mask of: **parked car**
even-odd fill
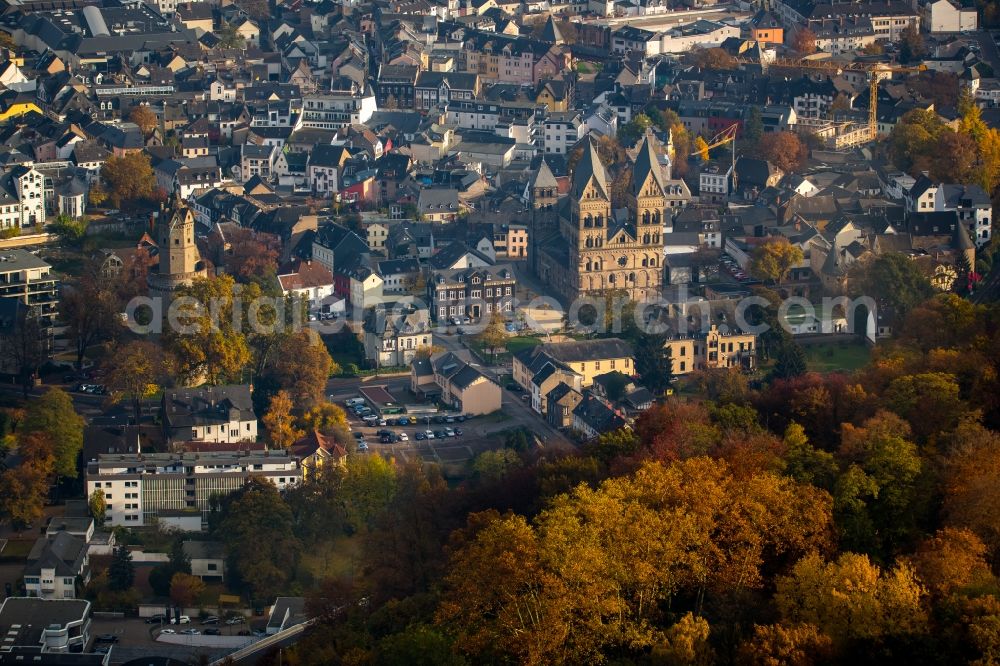
[[[415,435],[415,439],[418,441],[422,441],[427,439],[426,433],[422,432],[417,432]]]
[[[454,429],[454,433],[455,437],[463,435],[463,431],[461,428],[457,427],[455,428]]]
[[[156,624],[167,620],[166,615],[162,614],[156,614],[145,619],[145,624]]]
[[[381,436],[391,435],[392,433],[390,430],[386,429],[381,429],[376,432],[376,435]]]
[[[221,631],[219,629],[215,628],[208,628],[203,631],[203,634],[208,635],[221,635]]]
[[[364,434],[358,431],[356,431],[351,434],[355,437],[355,439],[359,440],[364,438]]]
[[[406,432],[402,432],[398,434],[398,439],[401,441],[409,441],[409,437]]]
[[[219,624],[220,618],[217,616],[209,616],[200,622],[202,625]]]
[[[392,435],[382,435],[380,438],[380,443],[387,444],[393,443],[393,439]]]
[[[465,421],[469,417],[459,414],[461,415],[456,416],[456,421],[460,423]]]
[[[525,393],[520,396],[520,397],[522,401],[527,402],[529,401],[531,397],[529,394]]]
[[[456,437],[455,430],[451,428],[446,428],[445,431],[447,437]]]
[[[188,628],[190,629],[183,630],[182,629],[181,634],[186,635],[200,635],[201,631],[197,629],[193,628]]]
[[[120,637],[115,634],[100,634],[95,637],[96,642],[100,642],[117,643]]]
[[[365,452],[369,451],[368,443],[363,440],[362,440],[358,442],[358,451]]]
[[[434,432],[430,430],[425,430],[424,433],[426,439],[433,439],[435,438],[435,434]]]
[[[446,431],[439,429],[440,430],[435,430],[434,433],[435,438],[442,439],[447,438],[447,436]]]
[[[189,616],[185,615],[180,615],[179,619],[175,617],[171,619],[170,624],[190,624],[191,620]]]
[[[241,615],[237,615],[229,618],[226,620],[226,624],[231,626],[245,623],[245,617]]]
[[[241,630],[238,634],[238,635],[243,636],[250,636],[251,634],[252,633],[248,630]]]
[[[406,426],[410,424],[410,419],[407,417],[402,417],[398,419],[397,424],[401,426]]]
[[[177,633],[174,629],[166,628],[162,629],[160,633],[163,634],[167,634],[172,635]]]
[[[512,392],[519,393],[523,391],[522,387],[518,383],[514,382],[508,382],[506,385],[506,389]]]

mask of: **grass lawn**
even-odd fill
[[[871,354],[867,345],[861,343],[845,344],[837,343],[823,343],[825,344],[803,345],[809,371],[822,373],[840,371],[852,371],[860,368],[869,362]]]
[[[312,582],[317,582],[325,578],[353,577],[359,573],[361,568],[361,544],[359,538],[345,535],[338,535],[313,547],[307,552],[302,553],[301,560],[301,574],[312,578]]]
[[[33,539],[13,539],[9,539],[0,556],[6,559],[25,559],[29,553],[34,543]]]
[[[542,338],[530,336],[510,336],[506,342],[506,352],[497,352],[495,356],[494,364],[501,364],[510,361],[513,354],[515,354],[525,349],[539,345],[543,342]],[[475,351],[488,363],[490,362],[490,353],[486,351],[475,337],[466,338],[466,344]]]

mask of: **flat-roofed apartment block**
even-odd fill
[[[27,664],[44,662],[40,654],[58,654],[82,651],[89,641],[91,603],[81,599],[42,599],[30,597],[8,597],[0,607],[0,638],[2,645],[0,652],[24,652],[23,663]]]
[[[124,454],[104,454],[88,464],[86,474],[87,497],[100,488],[104,494],[107,505],[106,524],[112,526],[144,526],[157,519],[166,524],[188,530],[201,529],[206,524],[212,497],[227,495],[243,487],[251,477],[263,478],[273,483],[280,491],[301,482],[302,471],[299,458],[274,451],[247,451],[243,450],[178,453]]]

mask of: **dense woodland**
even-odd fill
[[[234,554],[233,567],[262,597],[296,580],[297,558],[331,534],[350,534],[364,543],[354,575],[302,585],[316,623],[294,648],[283,650],[282,664],[778,664],[995,663],[1000,653],[1000,433],[1000,308],[973,304],[952,294],[933,295],[910,274],[894,278],[905,282],[883,286],[898,293],[905,319],[896,338],[877,347],[870,365],[855,373],[775,375],[756,390],[737,372],[717,371],[698,377],[704,400],[670,398],[643,414],[632,431],[616,431],[568,456],[527,449],[517,443],[478,459],[472,480],[449,486],[434,466],[394,462],[374,455],[352,460],[344,470],[331,469],[284,497],[266,484],[252,484],[220,505],[212,524]]]

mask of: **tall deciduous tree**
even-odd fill
[[[888,253],[879,257],[869,264],[858,269],[860,279],[852,282],[852,290],[856,295],[873,297],[880,306],[889,306],[897,317],[905,316],[907,312],[932,296],[934,291],[927,278],[921,271],[915,262],[905,255],[897,253]]]
[[[42,433],[48,436],[54,444],[55,463],[54,471],[57,475],[76,478],[77,474],[77,460],[83,445],[83,436],[84,420],[75,410],[70,396],[64,391],[58,388],[50,388],[39,398],[30,403],[24,421],[21,425],[22,436],[32,433]]]
[[[275,447],[284,449],[289,447],[298,439],[303,436],[303,432],[295,427],[295,420],[292,414],[293,404],[289,392],[282,390],[272,397],[268,411],[262,420],[268,431],[269,438]]]
[[[325,386],[331,374],[340,373],[340,368],[335,364],[326,348],[315,333],[308,329],[283,335],[277,345],[276,349],[270,356],[270,361],[264,374],[273,380],[278,387],[287,391],[296,404],[307,406],[323,403]]]
[[[808,28],[799,27],[791,36],[790,45],[792,49],[803,55],[808,55],[816,52],[816,34]]]
[[[763,136],[758,144],[758,151],[761,157],[767,160],[786,173],[796,171],[802,164],[808,155],[808,148],[795,133],[785,131],[769,133]]]
[[[113,400],[127,400],[132,409],[134,421],[137,425],[141,421],[143,399],[154,395],[159,387],[165,384],[171,368],[171,363],[160,346],[147,340],[134,340],[115,349],[113,353],[108,354],[104,366],[106,373],[106,382]]]
[[[498,312],[493,312],[489,322],[482,332],[476,337],[483,349],[489,351],[491,363],[495,361],[496,351],[504,347],[507,339],[507,334],[502,313]]]
[[[924,604],[925,591],[909,566],[903,563],[890,570],[884,571],[862,554],[845,553],[833,562],[826,562],[817,554],[809,554],[794,565],[790,576],[779,578],[775,600],[782,617],[788,622],[803,622],[820,627],[839,644],[854,639],[870,639],[891,636],[903,637],[926,630],[927,616]]]
[[[199,599],[205,591],[206,586],[202,579],[196,576],[182,572],[177,572],[172,577],[170,583],[170,597],[172,602],[183,608],[197,603]]]
[[[804,254],[799,247],[791,244],[786,237],[777,237],[760,244],[753,251],[750,269],[751,274],[759,279],[780,284],[788,275],[793,267],[804,260]]]
[[[10,520],[18,530],[30,525],[42,516],[49,488],[49,480],[52,474],[55,462],[55,448],[51,435],[41,432],[32,432],[21,436],[19,446],[21,461],[18,466],[5,469],[0,475],[0,507],[4,516]]]
[[[647,333],[639,336],[634,346],[635,360],[635,369],[644,385],[656,395],[662,395],[670,385],[673,375],[673,363],[666,347],[666,336]]]
[[[149,156],[141,152],[131,152],[123,156],[112,156],[106,161],[101,170],[101,176],[111,189],[109,194],[115,206],[120,206],[122,202],[133,202],[150,198],[154,195],[156,188],[156,180],[150,162]]]
[[[226,545],[234,571],[251,590],[255,600],[268,601],[286,590],[297,561],[301,546],[292,531],[293,518],[290,509],[274,485],[267,480],[251,478],[243,488],[223,500],[216,534]]]
[[[81,368],[88,349],[102,341],[115,337],[121,326],[116,295],[99,282],[97,277],[85,276],[77,285],[64,288],[60,308],[60,315],[67,325],[67,334],[73,342],[75,348],[77,367]]]
[[[710,158],[708,143],[703,137],[699,135],[694,139],[694,148],[693,152],[697,153],[702,162],[708,162]]]
[[[158,126],[159,121],[155,113],[151,110],[149,106],[140,104],[134,107],[129,114],[129,121],[137,125],[142,132],[144,137],[149,137]]]
[[[178,311],[181,330],[169,325],[164,336],[166,347],[175,356],[179,377],[186,382],[205,379],[214,384],[237,378],[251,359],[250,349],[241,326],[247,323],[234,316],[234,282],[232,276],[198,278],[190,285],[178,288],[176,296],[194,299]],[[259,292],[253,285],[245,287],[242,294],[244,304],[252,302]]]
[[[99,488],[93,491],[88,501],[88,507],[91,514],[98,526],[103,526],[104,522],[106,518],[107,504],[103,490]]]

